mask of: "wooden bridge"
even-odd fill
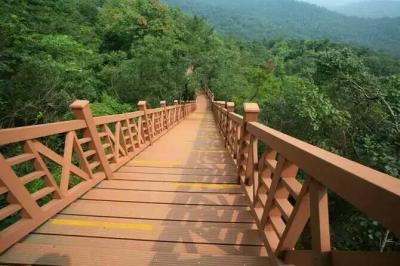
[[[399,253],[331,250],[330,239],[327,189],[331,190],[394,233],[400,236],[400,180],[343,158],[291,137],[256,122],[259,111],[257,104],[245,103],[243,116],[234,113],[234,103],[214,101],[213,93],[206,88],[206,94],[198,95],[196,102],[175,103],[169,107],[162,101],[160,108],[147,109],[146,102],[139,102],[139,112],[92,118],[88,101],[77,101],[70,106],[77,120],[42,125],[0,130],[0,193],[2,202],[0,206],[0,264],[78,265],[340,265],[400,265]],[[307,223],[311,229],[312,250],[295,250],[296,244]]]

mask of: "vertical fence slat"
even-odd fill
[[[73,149],[74,136],[75,132],[68,132],[66,135],[65,139],[64,152],[62,170],[60,182],[60,188],[61,194],[65,196],[67,194],[69,182],[71,164]]]
[[[328,202],[328,198],[327,189],[322,185],[315,180],[311,179],[310,186],[310,210],[311,218],[310,216],[312,240],[313,260],[315,266],[323,266],[330,265],[329,256],[329,252],[331,251],[330,236],[329,223]]]
[[[238,176],[245,175],[245,183],[252,182],[247,179],[248,175],[248,174],[245,168],[244,170],[243,164],[245,164],[248,158],[245,158],[246,156],[249,157],[251,156],[250,149],[250,136],[246,131],[246,126],[248,122],[252,122],[257,121],[257,120],[260,110],[257,104],[255,103],[245,103],[244,106],[244,112],[243,123],[241,127],[241,136],[239,149],[238,164],[239,171],[238,172]]]
[[[138,106],[138,108],[139,110],[144,112],[144,114],[142,120],[142,130],[144,139],[146,142],[146,137],[144,132],[147,131],[147,142],[148,140],[151,146],[153,141],[149,116],[147,113],[147,102],[145,101],[139,101]],[[144,125],[145,123],[145,127]]]

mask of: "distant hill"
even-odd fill
[[[400,17],[400,1],[363,1],[365,2],[352,3],[344,5],[328,8],[345,15],[369,18]]]
[[[248,40],[255,40],[285,38],[296,38],[329,39],[349,43],[359,44],[368,47],[389,52],[394,55],[400,56],[400,18],[386,18],[376,19],[352,17],[345,16],[318,6],[293,0],[162,0],[173,7],[178,7],[190,14],[194,14],[204,18],[214,25],[217,31],[226,35],[244,38]]]

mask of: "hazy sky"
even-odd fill
[[[367,1],[367,0],[301,0],[299,1],[303,1],[315,4],[322,6],[334,6],[346,4],[354,2],[358,2]],[[374,1],[386,1],[384,0],[373,0]],[[400,1],[400,0],[390,0],[393,1]],[[373,1],[372,0],[368,0],[369,1]]]

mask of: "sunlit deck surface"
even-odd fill
[[[112,180],[104,180],[11,248],[2,255],[2,260],[12,263],[37,264],[104,264],[113,265],[120,264],[143,265],[147,264],[218,265],[269,265],[269,261],[249,208],[247,200],[238,182],[235,166],[218,131],[212,114],[209,110],[205,96],[199,96],[197,111],[189,115],[186,119],[117,171]]]

